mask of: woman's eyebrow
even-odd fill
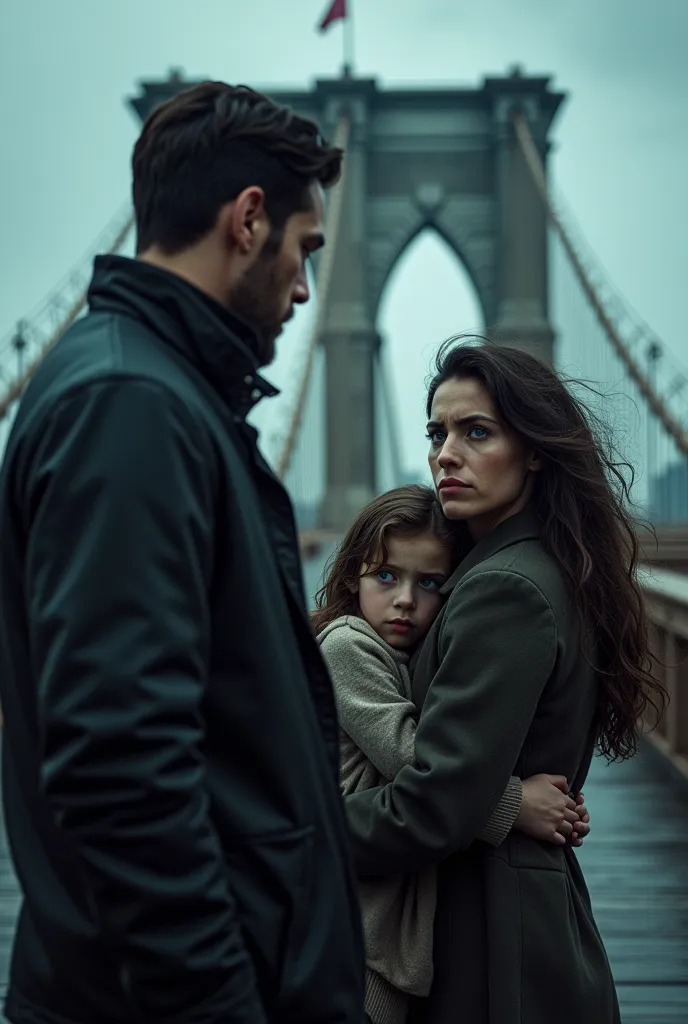
[[[460,426],[479,421],[486,421],[498,425],[498,421],[489,415],[481,413],[475,413],[460,417],[452,420],[453,423]],[[427,430],[443,426],[445,422],[432,420],[427,423]]]

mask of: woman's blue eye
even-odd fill
[[[393,581],[393,574],[388,570],[382,569],[377,572],[377,576],[380,581],[386,583]]]
[[[489,436],[489,432],[486,427],[475,425],[470,428],[468,435],[471,439],[482,440]]]
[[[430,591],[438,591],[440,588],[440,584],[437,580],[431,579],[424,579],[419,581],[419,585],[424,589]]]
[[[425,435],[434,447],[438,447],[445,443],[446,438],[446,434],[442,431],[436,430],[431,430]]]

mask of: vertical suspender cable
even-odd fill
[[[666,433],[672,437],[678,449],[683,455],[688,456],[688,432],[671,412],[653,384],[640,368],[626,345],[604,305],[572,242],[570,237],[551,199],[542,162],[527,122],[522,113],[517,112],[512,116],[517,137],[533,179],[547,211],[548,216],[560,239],[577,278],[592,308],[610,343],[653,414],[662,425]]]
[[[308,346],[305,367],[284,445],[277,462],[276,475],[283,480],[290,466],[294,453],[304,413],[309,386],[312,377],[316,350],[324,327],[328,296],[332,276],[343,203],[346,172],[346,159],[344,159],[340,180],[333,188],[328,206],[325,225],[328,241],[319,263],[316,279],[316,293],[317,311]],[[349,138],[350,118],[345,114],[339,121],[333,144],[345,150]]]

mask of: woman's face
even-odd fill
[[[454,378],[441,384],[434,396],[428,430],[431,444],[429,462],[444,514],[450,519],[466,521],[472,537],[476,540],[484,536],[504,520],[520,511],[530,502],[535,473],[542,466],[539,458],[526,449],[522,441],[501,419],[484,385],[475,378]]]

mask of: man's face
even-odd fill
[[[323,195],[319,185],[315,184],[311,187],[311,209],[293,214],[288,218],[282,231],[270,233],[256,259],[235,285],[231,295],[231,308],[253,324],[259,332],[260,348],[258,355],[261,365],[269,364],[275,356],[275,343],[285,324],[292,316],[294,304],[307,302],[310,295],[306,272],[307,259],[324,244],[322,224],[323,212]]]

